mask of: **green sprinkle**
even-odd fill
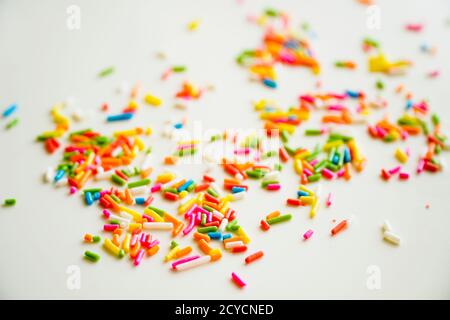
[[[208,227],[201,227],[196,230],[200,233],[204,233],[215,232],[219,229],[215,226],[210,226]]]
[[[220,134],[218,134],[213,136],[210,138],[211,143],[212,142],[219,140],[222,140],[222,135]]]
[[[85,251],[84,256],[89,260],[93,262],[96,262],[100,260],[100,256],[97,254],[93,252],[89,251]]]
[[[210,187],[210,188],[207,189],[207,193],[216,198],[220,197],[219,196],[217,192]]]
[[[259,179],[260,178],[264,176],[264,175],[261,171],[253,170],[250,170],[246,171],[246,174],[251,178]]]
[[[436,126],[440,124],[440,119],[438,115],[436,114],[432,114],[431,119],[434,126]]]
[[[101,77],[105,77],[111,75],[115,70],[115,68],[113,67],[110,67],[106,68],[99,72],[98,76]]]
[[[185,72],[187,70],[186,66],[173,66],[172,69],[173,72],[178,73]]]
[[[278,16],[278,12],[274,9],[269,9],[271,8],[267,9],[266,8],[265,13],[266,15],[272,17],[276,17]]]
[[[305,130],[305,135],[308,136],[317,136],[322,134],[322,130],[318,129],[309,129]]]
[[[191,186],[190,184],[186,190],[188,192],[192,192],[195,188],[196,184],[194,183],[191,184]]]
[[[110,195],[113,200],[117,203],[119,203],[117,204],[121,203],[121,201],[116,195],[112,194]]]
[[[213,208],[205,204],[203,204],[202,208],[210,212],[212,212],[215,210]]]
[[[163,191],[163,193],[169,192],[171,193],[178,194],[178,190],[177,188],[169,187],[167,188],[165,188],[161,191]]]
[[[93,238],[92,238],[94,243],[97,243],[101,241],[101,237],[99,236],[93,236]]]
[[[281,215],[277,217],[272,218],[267,220],[267,223],[270,225],[286,221],[289,221],[292,217],[292,215],[291,214],[287,214],[285,215]]]
[[[279,153],[276,151],[272,150],[270,151],[269,151],[262,155],[262,159],[265,159],[273,157],[277,155]]]
[[[83,193],[90,193],[95,194],[93,193],[101,192],[102,190],[102,188],[91,188],[83,190]]]
[[[126,183],[126,181],[117,175],[115,174],[114,173],[111,177],[111,181],[114,183],[115,183],[120,186],[124,186]]]
[[[170,249],[172,249],[178,246],[179,245],[176,241],[172,240],[170,245]]]
[[[283,129],[282,131],[281,129],[281,139],[283,143],[284,143],[288,142],[289,138],[289,134],[287,130]]]
[[[16,199],[12,198],[8,199],[5,199],[4,204],[4,206],[14,206],[16,203]]]
[[[384,88],[384,84],[381,80],[377,80],[375,85],[378,90],[383,90]]]
[[[306,179],[308,179],[308,182],[315,182],[320,180],[321,178],[321,174],[319,173],[315,173],[317,174],[314,174],[310,176]]]
[[[162,217],[164,216],[164,210],[157,208],[153,206],[148,206],[147,208],[153,211]]]
[[[127,187],[130,189],[138,187],[143,186],[150,184],[151,180],[149,179],[144,179],[134,182],[130,183],[129,182]]]
[[[10,129],[17,125],[19,122],[19,118],[15,118],[6,125],[6,129]]]
[[[201,218],[201,225],[205,225],[207,220],[207,215],[204,213],[202,213]]]
[[[108,222],[111,224],[116,225],[120,225],[120,221],[116,219],[112,219]]]
[[[281,172],[283,167],[280,163],[276,163],[274,166],[274,170],[279,171]]]

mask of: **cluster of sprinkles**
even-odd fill
[[[258,81],[267,87],[272,88],[277,88],[276,65],[295,66],[302,66],[311,69],[314,74],[318,74],[320,71],[319,63],[316,58],[309,42],[307,38],[299,35],[291,29],[289,16],[286,13],[272,9],[266,9],[260,17],[252,18],[252,20],[265,28],[262,45],[255,49],[246,50],[240,53],[236,59],[238,64],[248,69],[252,78]]]
[[[10,105],[2,112],[2,118],[6,118],[5,119],[10,117],[16,112],[18,108],[17,104],[14,103]],[[19,122],[19,118],[17,117],[15,117],[6,124],[5,129],[10,129],[16,126]]]
[[[44,180],[58,187],[67,186],[70,195],[78,194],[87,206],[97,206],[102,222],[102,235],[87,233],[82,238],[91,248],[100,243],[106,252],[120,259],[128,257],[134,266],[138,266],[146,259],[164,251],[162,260],[170,265],[171,270],[178,272],[218,261],[226,254],[241,254],[251,251],[242,261],[247,266],[265,256],[262,250],[250,251],[250,237],[238,220],[238,214],[232,207],[233,202],[245,198],[253,180],[260,181],[260,187],[269,192],[276,192],[282,189],[280,176],[284,165],[291,162],[299,182],[298,189],[284,202],[287,207],[309,207],[309,218],[316,217],[322,202],[328,209],[334,203],[332,192],[323,197],[321,180],[351,180],[353,172],[363,172],[367,162],[354,136],[342,132],[339,128],[357,125],[364,127],[372,138],[385,142],[404,141],[413,136],[424,136],[427,148],[419,157],[416,173],[443,171],[444,165],[439,156],[450,148],[442,131],[439,116],[431,114],[428,100],[414,101],[411,94],[406,94],[405,113],[392,123],[387,116],[373,124],[369,123],[369,115],[378,110],[387,108],[387,102],[378,96],[371,100],[365,92],[351,89],[343,92],[309,92],[299,96],[297,105],[282,109],[276,102],[264,99],[254,102],[254,108],[263,123],[263,134],[251,133],[243,136],[226,130],[210,136],[206,141],[177,138],[177,131],[186,127],[187,119],[167,122],[162,134],[176,142],[172,153],[162,157],[162,163],[170,169],[177,166],[181,159],[194,156],[202,149],[202,159],[209,165],[217,163],[226,175],[221,184],[207,169],[200,179],[190,176],[184,177],[169,169],[156,172],[152,163],[152,148],[144,142],[152,133],[152,129],[139,127],[115,131],[112,135],[105,135],[91,128],[70,132],[70,118],[62,113],[67,103],[56,104],[50,111],[55,128],[36,137],[50,154],[63,149],[62,159],[56,167],[49,167],[44,174]],[[247,68],[252,77],[267,87],[275,90],[277,86],[276,65],[304,66],[317,75],[321,69],[306,37],[292,31],[289,16],[281,11],[267,9],[258,17],[251,17],[250,20],[265,28],[261,46],[255,49],[243,51],[237,58],[237,63]],[[368,71],[392,75],[404,74],[413,64],[408,60],[390,61],[382,52],[378,41],[366,37],[363,41],[363,49],[368,55]],[[138,98],[149,106],[160,107],[164,101],[152,92],[146,92],[139,98],[140,86],[138,82],[131,91],[130,99],[120,113],[110,114],[110,106],[105,102],[101,107],[107,123],[126,121],[133,118],[139,108]],[[186,109],[191,102],[199,99],[210,87],[203,88],[185,80],[174,95],[176,108]],[[381,169],[381,176],[385,181],[396,175],[401,180],[408,180],[411,174],[402,167],[413,157],[408,147],[398,147],[393,156],[400,163],[391,169]],[[297,128],[310,120],[312,113],[322,113],[320,126],[304,128],[303,136],[322,140],[311,149],[293,137]],[[260,221],[260,229],[265,232],[293,219],[293,215],[276,210],[265,215]],[[382,226],[383,239],[398,246],[401,240],[386,220]],[[335,221],[329,233],[332,238],[350,226],[351,218]],[[185,65],[172,65],[160,75],[163,82],[173,75],[187,72]],[[157,204],[158,198],[178,204],[177,212],[170,213]],[[95,248],[84,251],[84,258],[95,263],[101,259]],[[357,69],[356,63],[350,60],[339,60],[334,63],[337,68]],[[162,244],[157,236],[160,231],[170,233],[173,238],[169,245]],[[230,280],[240,289],[248,284],[233,271]],[[299,237],[308,242],[317,231],[306,229]],[[408,24],[404,28],[410,32],[420,32],[424,26],[417,24]],[[103,78],[113,74],[116,68],[108,67],[98,73],[98,77]],[[193,20],[187,26],[188,31],[196,31],[201,20]],[[2,114],[5,119],[15,112],[17,105],[11,105]],[[228,152],[218,153],[214,147],[229,146]],[[385,84],[379,79],[375,85],[379,91],[384,90]],[[16,199],[5,199],[4,206],[14,206]],[[400,94],[404,88],[401,84],[395,91]],[[191,245],[180,244],[191,238]],[[111,185],[107,187],[98,186],[107,182]],[[373,2],[359,0],[363,5]],[[66,134],[67,144],[62,148]],[[434,51],[426,47],[423,52]],[[305,24],[303,30],[310,31]],[[75,119],[82,120],[78,114]]]

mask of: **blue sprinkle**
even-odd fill
[[[86,204],[90,206],[91,205],[93,204],[94,200],[91,193],[90,192],[86,192],[85,195],[85,200]]]
[[[238,187],[234,186],[233,188],[232,186],[231,192],[234,193],[232,194],[241,192],[245,191],[245,188],[241,187]]]
[[[414,103],[410,100],[408,100],[406,104],[406,108],[408,111],[411,107],[412,109],[413,104]]]
[[[121,113],[123,114],[111,115],[107,117],[107,121],[110,122],[117,121],[128,120],[132,118],[133,118],[134,114],[132,113]]]
[[[54,180],[54,182],[57,182],[63,178],[65,174],[65,170],[58,170],[55,175]]]
[[[360,93],[356,91],[347,90],[346,93],[346,95],[352,98],[356,98],[360,97]]]
[[[178,192],[181,192],[187,189],[190,185],[194,183],[195,182],[191,179],[190,179],[187,181],[182,185],[178,188]]]
[[[336,165],[339,163],[339,157],[337,154],[333,156],[332,163]]]
[[[344,150],[344,161],[342,162],[347,163],[351,161],[351,156],[348,148],[346,147]]]
[[[93,200],[97,201],[98,200],[100,199],[100,192],[95,192],[93,196]]]
[[[274,81],[270,79],[266,78],[264,79],[263,80],[263,84],[268,87],[273,89],[277,88],[277,83]]]
[[[17,105],[16,104],[12,104],[3,112],[2,116],[5,117],[5,118],[9,116],[16,111],[17,107]]]
[[[227,234],[223,234],[222,236],[222,240],[225,240],[232,237],[232,235],[228,233]]]
[[[220,240],[222,240],[222,233],[220,232],[209,232],[208,235],[211,239]]]
[[[309,196],[309,192],[308,194],[307,192],[300,190],[297,191],[297,196],[300,197],[305,196]]]
[[[298,44],[297,41],[293,40],[290,40],[286,42],[285,41],[284,46],[287,48],[295,49],[298,48]]]
[[[178,123],[173,126],[177,129],[181,129],[183,126],[183,124],[182,123]]]
[[[145,202],[145,198],[141,197],[137,198],[135,198],[135,200],[136,204],[141,205],[143,205]]]

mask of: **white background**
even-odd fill
[[[340,92],[346,89],[363,90],[373,97],[375,79],[383,79],[386,85],[384,95],[390,102],[388,113],[394,118],[402,112],[405,100],[393,94],[395,86],[401,83],[419,100],[426,97],[445,125],[449,125],[450,27],[444,22],[450,15],[449,1],[377,1],[381,9],[381,30],[367,29],[365,7],[351,0],[329,1],[245,1],[240,6],[234,1],[4,1],[0,5],[0,105],[2,110],[12,102],[19,104],[20,124],[10,131],[0,129],[0,198],[15,197],[19,201],[14,208],[0,208],[0,235],[2,251],[0,269],[0,298],[77,298],[222,299],[388,298],[450,298],[450,236],[449,173],[414,175],[409,182],[382,182],[377,175],[381,167],[392,167],[397,163],[392,154],[398,145],[411,147],[413,155],[407,167],[412,172],[423,146],[422,138],[414,138],[405,143],[386,144],[369,139],[364,127],[354,128],[354,134],[368,160],[367,169],[349,182],[324,182],[324,194],[332,191],[335,199],[332,208],[322,208],[314,220],[308,219],[308,208],[285,208],[285,198],[295,196],[299,181],[290,165],[283,170],[281,192],[269,194],[252,181],[247,200],[234,203],[240,222],[252,238],[250,252],[263,249],[266,257],[248,267],[243,264],[243,256],[226,253],[221,261],[175,275],[162,261],[170,238],[161,233],[162,249],[158,256],[147,259],[136,269],[128,259],[118,261],[96,245],[91,246],[81,243],[84,232],[101,233],[100,209],[95,206],[87,208],[77,196],[69,197],[66,189],[56,189],[42,183],[42,172],[59,161],[61,152],[48,157],[42,145],[33,141],[39,133],[52,128],[49,112],[51,106],[71,96],[75,98],[75,106],[91,114],[90,118],[72,129],[93,128],[109,134],[120,127],[151,126],[156,132],[148,141],[154,148],[156,169],[168,150],[167,140],[162,140],[160,130],[165,120],[187,116],[190,121],[202,120],[205,128],[259,128],[261,124],[250,102],[262,98],[274,98],[284,107],[296,104],[298,95],[313,90],[316,79],[307,69],[279,69],[279,89],[272,91],[248,81],[248,73],[235,64],[235,56],[243,49],[256,47],[260,42],[262,30],[246,21],[247,14],[258,14],[269,5],[289,12],[296,28],[307,21],[317,36],[312,42],[323,68],[320,78],[324,90]],[[106,124],[98,106],[107,101],[116,112],[126,105],[128,98],[115,92],[123,81],[132,85],[139,81],[145,91],[150,90],[164,99],[164,105],[158,109],[143,105],[134,119],[128,123]],[[411,59],[415,64],[406,77],[392,78],[367,74],[365,55],[361,51],[361,39],[368,35],[375,37],[390,57]],[[207,94],[188,112],[173,109],[173,95],[185,78],[201,85],[214,84],[216,90]],[[294,219],[263,234],[258,227],[260,218],[275,209],[293,213]],[[382,241],[380,225],[387,218],[402,239],[402,245],[396,248]],[[81,8],[81,29],[70,31],[66,25],[66,8],[75,3]],[[68,290],[66,269],[71,265],[80,266],[81,289]],[[381,273],[381,290],[369,290],[366,285],[368,266],[377,266]],[[333,239],[328,235],[335,219],[339,220],[355,215],[353,225]],[[188,65],[188,72],[161,83],[160,75],[169,65]],[[332,63],[339,59],[355,60],[359,66],[357,71],[336,70]],[[293,145],[312,145],[317,140],[301,136],[302,129],[319,125],[313,122],[300,127]],[[199,165],[176,169],[184,176],[199,180],[203,171]],[[409,22],[425,23],[424,33],[416,34],[404,32],[403,25]],[[239,290],[229,280],[233,270],[249,283],[245,290]],[[96,264],[86,263],[82,253],[88,249],[101,253],[101,261]],[[435,57],[420,53],[419,46],[424,42],[439,47]],[[112,76],[102,79],[95,77],[100,70],[111,65],[117,69]],[[187,33],[186,24],[193,19],[203,19],[197,32]],[[443,76],[434,80],[426,79],[425,72],[438,68]],[[305,244],[300,237],[309,227],[315,230],[314,236]],[[176,206],[158,198],[156,204],[172,213]],[[169,58],[165,61],[155,60],[156,51],[164,51]],[[382,110],[371,117],[374,122],[385,114]],[[212,172],[219,179],[224,178],[219,168]],[[179,239],[181,245],[192,244],[190,239]],[[0,118],[0,126],[4,127],[6,120]]]

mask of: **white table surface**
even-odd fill
[[[413,138],[404,143],[383,144],[368,137],[365,128],[354,128],[354,134],[369,162],[365,171],[348,182],[323,182],[323,193],[333,192],[335,200],[331,208],[322,208],[314,220],[308,219],[308,208],[286,208],[283,202],[297,190],[298,178],[289,164],[282,173],[282,192],[268,194],[252,181],[248,199],[233,204],[239,214],[239,220],[252,238],[250,252],[263,249],[266,257],[251,266],[244,266],[242,255],[225,254],[220,262],[174,275],[162,261],[170,237],[161,232],[162,248],[158,256],[147,259],[136,269],[127,258],[119,262],[99,247],[81,243],[84,232],[101,233],[102,222],[98,206],[87,207],[78,197],[69,197],[66,189],[56,189],[42,183],[42,175],[47,167],[58,163],[61,153],[49,156],[34,139],[40,132],[52,128],[49,112],[51,105],[74,96],[74,108],[80,108],[91,115],[89,119],[73,126],[73,130],[90,127],[106,133],[139,125],[152,127],[156,133],[147,141],[153,146],[156,169],[168,149],[160,134],[164,120],[188,117],[189,121],[201,121],[208,128],[258,128],[262,125],[250,102],[262,98],[274,98],[283,106],[295,104],[299,94],[314,90],[315,79],[307,69],[279,69],[279,89],[272,91],[249,81],[247,72],[236,65],[234,59],[241,50],[260,44],[262,30],[246,21],[246,16],[269,6],[290,12],[295,26],[307,21],[318,36],[312,42],[323,68],[321,79],[324,89],[339,92],[346,89],[363,90],[373,97],[375,79],[382,78],[386,85],[384,95],[390,102],[389,113],[394,117],[401,113],[404,101],[393,93],[395,86],[402,82],[418,99],[428,97],[432,109],[439,114],[445,126],[449,124],[450,27],[444,23],[450,15],[449,1],[380,0],[381,30],[367,30],[365,7],[351,0],[329,1],[243,1],[242,6],[233,1],[105,1],[42,1],[2,0],[0,4],[0,105],[2,110],[12,102],[19,104],[20,125],[10,130],[0,130],[0,199],[15,197],[18,202],[14,208],[0,208],[0,236],[2,247],[0,270],[0,298],[52,298],[75,299],[87,298],[204,299],[261,299],[362,298],[366,299],[429,298],[448,299],[450,295],[450,232],[449,171],[412,177],[409,182],[383,182],[378,176],[380,168],[395,166],[394,151],[398,145],[411,147],[414,160],[423,147],[423,140]],[[159,109],[144,106],[130,123],[107,124],[98,108],[105,100],[116,110],[121,110],[128,98],[115,92],[123,81],[132,85],[140,80],[143,87],[162,97],[166,103]],[[380,41],[386,53],[395,58],[408,58],[416,63],[407,76],[388,78],[367,73],[365,56],[361,50],[361,39],[369,34]],[[184,78],[202,84],[213,83],[217,90],[207,93],[189,112],[173,109],[173,94]],[[263,233],[258,228],[260,218],[276,208],[294,214],[293,220]],[[387,218],[403,240],[398,248],[383,242],[380,225]],[[67,6],[77,4],[81,10],[81,29],[71,31],[66,26]],[[188,65],[188,72],[162,83],[159,78],[164,69],[173,64]],[[349,228],[333,239],[329,235],[333,219],[339,220],[353,215],[355,219]],[[66,269],[72,265],[80,267],[81,285],[80,290],[68,290]],[[371,266],[379,268],[381,289],[369,290],[366,284]],[[355,72],[334,69],[333,62],[339,59],[352,59],[360,65]],[[201,165],[176,168],[183,176],[199,179],[203,171]],[[239,290],[229,281],[232,270],[249,282],[245,290]],[[423,22],[426,28],[419,34],[406,33],[402,27],[409,22]],[[86,263],[82,253],[89,248],[102,254],[98,264]],[[419,46],[425,42],[439,47],[435,57],[420,53]],[[309,123],[299,128],[297,144],[311,144],[316,140],[302,137],[303,129],[318,123]],[[97,78],[97,72],[112,64],[117,72],[104,79]],[[186,32],[186,24],[195,19],[203,20],[195,33]],[[300,236],[309,228],[315,229],[314,237],[304,244]],[[435,80],[426,79],[425,72],[438,68],[442,75]],[[176,206],[158,198],[157,204],[171,212]],[[164,51],[168,57],[165,62],[154,58],[156,51]],[[212,173],[221,180],[224,175],[218,167]],[[179,239],[182,245],[193,244],[190,239]],[[373,121],[383,116],[383,110],[372,117]],[[406,166],[412,172],[415,160]],[[3,128],[7,120],[0,119]]]

